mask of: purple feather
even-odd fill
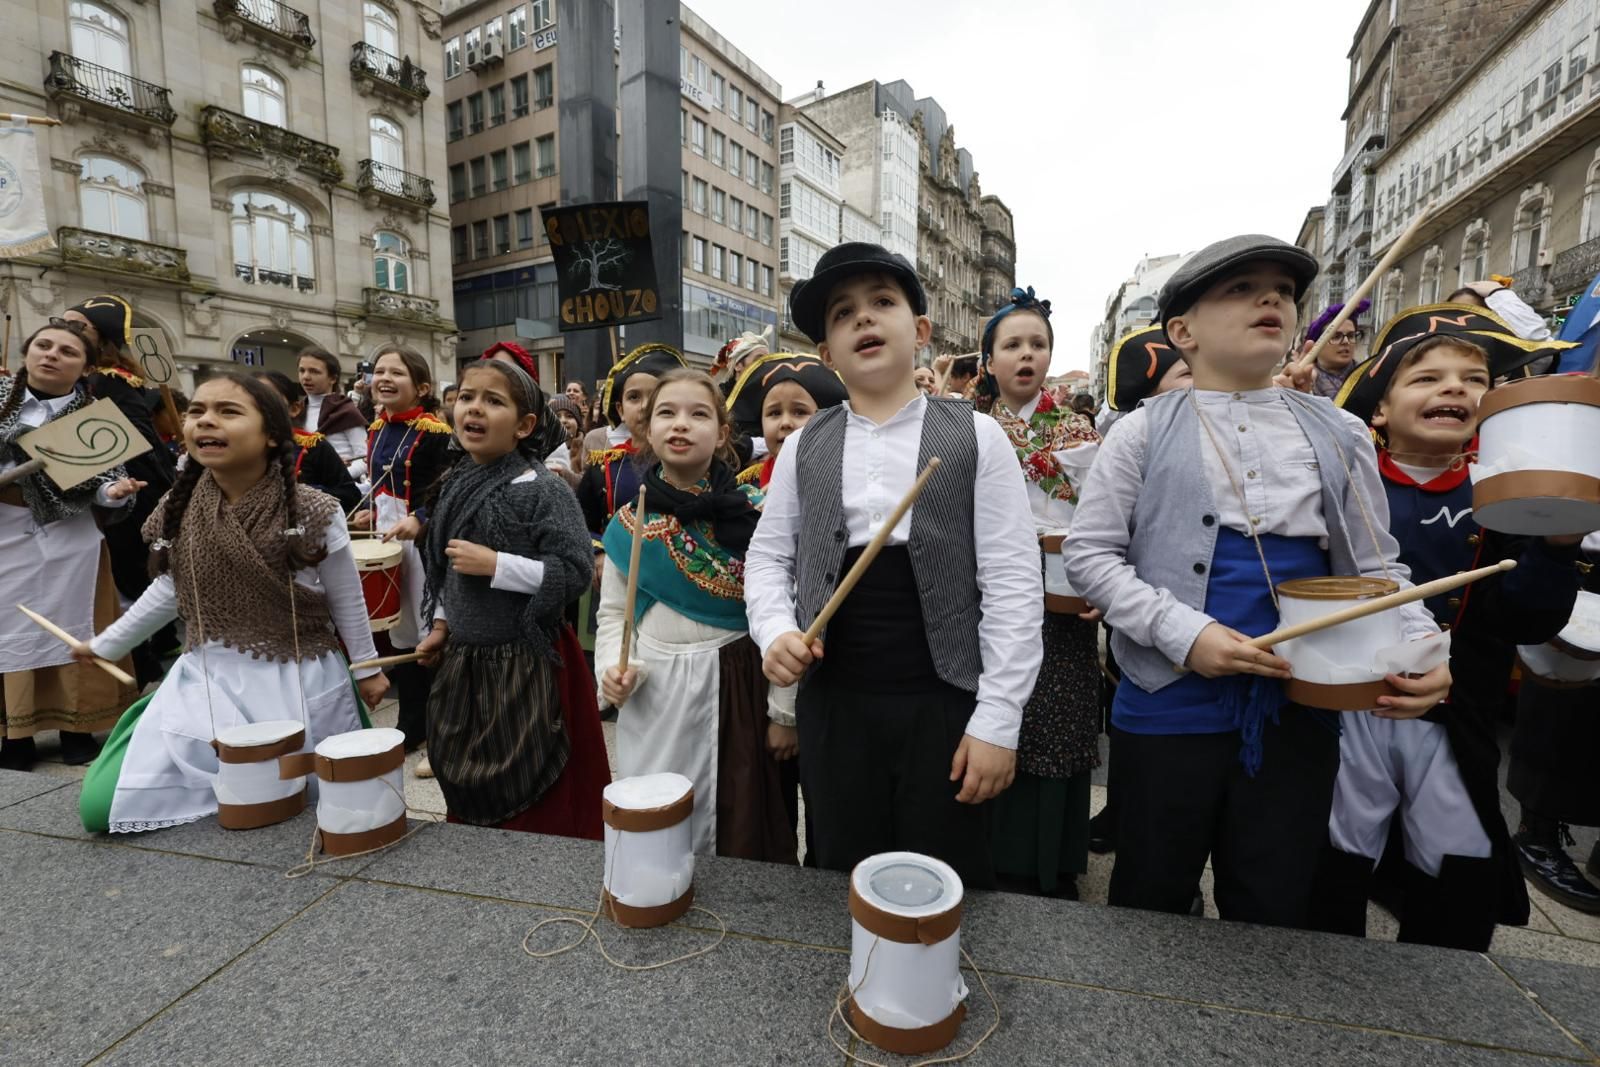
[[[1345,305],[1341,303],[1332,305],[1322,312],[1309,326],[1307,332],[1307,339],[1313,341],[1319,340],[1323,332],[1334,319],[1343,309]],[[1367,311],[1370,306],[1370,300],[1363,298],[1349,317],[1349,321],[1355,323],[1359,316]]]

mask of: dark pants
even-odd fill
[[[1328,823],[1339,758],[1338,736],[1314,713],[1290,704],[1281,710],[1279,723],[1264,725],[1262,768],[1250,778],[1239,761],[1240,734],[1140,735],[1112,728],[1110,782],[1118,802],[1117,853],[1109,890],[1110,904],[1187,914],[1208,856],[1212,862],[1217,909],[1223,918],[1281,926],[1305,927],[1313,878],[1321,851],[1328,838]]]
[[[904,850],[922,853],[951,864],[968,888],[992,888],[994,873],[989,837],[990,804],[972,805],[954,801],[962,783],[950,781],[951,762],[976,704],[974,694],[940,683],[920,692],[865,693],[847,684],[830,683],[826,669],[803,681],[797,703],[801,777],[809,826],[807,850],[823,868],[849,871],[861,860],[881,852]]]

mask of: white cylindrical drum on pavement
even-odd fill
[[[1600,527],[1600,381],[1587,375],[1548,375],[1508,382],[1485,394],[1479,405],[1479,450],[1472,468],[1474,518],[1481,526],[1510,534],[1546,536],[1585,533]]]
[[[1342,711],[1360,711],[1376,708],[1379,695],[1400,695],[1384,680],[1387,672],[1379,663],[1379,653],[1403,644],[1403,620],[1397,607],[1277,644],[1275,653],[1290,663],[1292,678],[1284,685],[1287,699],[1309,707]],[[1281,628],[1320,618],[1367,600],[1397,592],[1399,584],[1387,579],[1363,577],[1326,577],[1288,580],[1277,585]]]
[[[220,761],[213,786],[218,804],[218,824],[227,829],[244,830],[269,826],[292,818],[304,809],[306,786],[304,775],[283,780],[279,772],[279,757],[299,752],[305,745],[305,724],[295,720],[273,720],[238,725],[219,731],[213,745]]]
[[[693,903],[694,860],[690,819],[695,803],[691,779],[677,773],[657,773],[617,780],[603,789],[604,849],[604,909],[621,926],[639,928],[666,925],[685,913]]]
[[[314,772],[321,784],[317,805],[318,838],[323,852],[334,857],[369,851],[394,842],[406,834],[406,812],[403,789],[404,734],[393,728],[371,728],[333,735],[319,742],[314,753],[281,758],[280,773],[286,777]]]
[[[1518,654],[1525,669],[1543,682],[1563,687],[1579,687],[1600,679],[1600,595],[1580,589],[1569,623],[1555,638],[1545,644],[1518,646]]]
[[[1055,614],[1083,614],[1091,609],[1089,603],[1076,593],[1068,581],[1062,553],[1062,547],[1066,538],[1066,531],[1056,531],[1040,536],[1044,565],[1045,610]]]
[[[863,859],[852,871],[849,904],[852,921],[852,950],[849,980],[851,1026],[865,1039],[886,1051],[907,1055],[930,1053],[946,1047],[956,1036],[966,1012],[967,988],[960,972],[960,925],[964,886],[953,868],[940,861],[917,853],[893,851]]]

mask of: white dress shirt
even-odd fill
[[[978,634],[983,665],[975,708],[966,732],[977,739],[1014,750],[1024,706],[1032,691],[1043,656],[1040,635],[1043,595],[1034,524],[1023,477],[1012,446],[998,424],[987,415],[973,414],[977,443],[976,479],[973,486],[976,577],[982,608]],[[920,394],[883,423],[876,423],[845,405],[846,416],[841,487],[843,515],[849,547],[863,546],[878,532],[915,480],[927,397]],[[796,466],[802,429],[787,439],[776,461],[759,522],[746,556],[745,591],[751,636],[765,654],[780,635],[797,630],[794,578],[800,519]],[[915,506],[890,533],[887,544],[904,545],[908,542]]]
[[[74,394],[70,392],[60,397],[42,398],[28,388],[18,411],[18,421],[21,426],[31,430],[42,426],[56,417],[71,403]],[[117,508],[129,506],[136,500],[136,493],[114,500],[109,496],[110,482],[97,486],[94,503],[101,508]],[[20,464],[0,457],[0,473]]]

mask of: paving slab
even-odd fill
[[[1561,1022],[1586,1048],[1588,1054],[1600,1061],[1600,971],[1593,968],[1543,960],[1521,959],[1498,959],[1499,963],[1535,998],[1540,1006]]]
[[[0,1015],[0,1061],[9,1067],[84,1062],[193,987],[304,908],[335,884],[326,880],[273,878],[256,868],[0,832],[0,975],[4,976],[6,1011]]]
[[[30,773],[0,770],[0,810],[4,808],[63,787],[67,784],[64,780]]]

